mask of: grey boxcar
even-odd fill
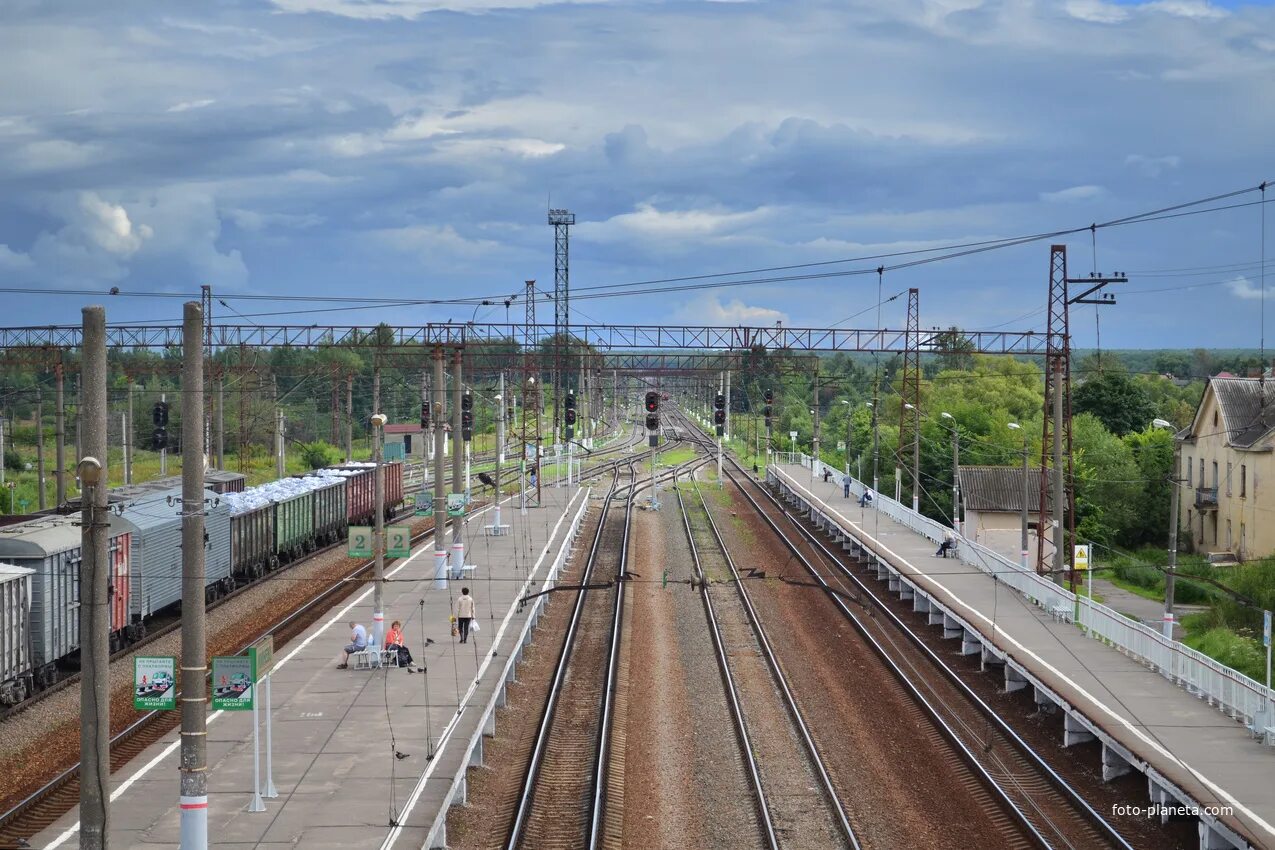
[[[0,563],[0,704],[13,705],[23,700],[31,692],[30,609],[30,587],[33,569]]]

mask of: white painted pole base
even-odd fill
[[[252,710],[253,716],[253,797],[249,807],[249,812],[265,812],[266,808],[261,795],[259,729],[259,714],[258,707],[260,699],[259,691],[253,694],[253,706]],[[259,687],[258,682],[251,685],[255,689]]]
[[[208,850],[208,796],[179,796],[180,816],[180,846],[185,850]]]
[[[1162,632],[1164,637],[1170,640],[1173,640],[1175,617],[1174,613],[1170,612],[1163,615],[1162,626]]]
[[[446,550],[434,550],[434,578],[433,585],[434,589],[443,590],[448,588],[448,556]]]
[[[384,644],[384,634],[385,632],[384,611],[373,612],[373,642],[378,648],[383,648]]]
[[[265,750],[266,754],[265,767],[265,774],[266,778],[264,796],[273,800],[279,796],[272,777],[272,723],[271,718],[272,696],[272,675],[268,674],[265,678]]]

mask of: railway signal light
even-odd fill
[[[574,427],[577,421],[576,404],[576,399],[573,391],[569,391],[565,400],[565,410],[564,414],[565,434],[567,440],[573,439],[574,434]]]
[[[659,394],[653,391],[645,393],[645,408],[648,413],[658,413],[659,407]]]
[[[428,402],[422,402],[420,416],[421,429],[428,430],[431,424],[430,411],[430,406]]]
[[[168,444],[167,439],[167,433],[165,427],[156,427],[152,434],[152,442],[151,447],[153,451],[160,451],[166,449]]]
[[[472,396],[467,392],[462,396],[461,409],[461,418],[462,440],[468,442],[472,440],[473,432],[473,403]]]
[[[655,431],[659,429],[659,418],[657,414],[648,414],[646,417],[646,426],[648,430]]]
[[[158,428],[163,428],[167,426],[169,410],[167,402],[160,401],[155,403],[153,410],[153,423]]]
[[[717,393],[714,399],[714,408],[717,410],[723,410],[725,406],[725,396],[721,393]]]

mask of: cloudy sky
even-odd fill
[[[253,322],[338,324],[469,320],[473,307],[438,305],[351,310],[348,303],[229,300],[247,294],[429,299],[517,293],[527,277],[552,290],[553,242],[546,204],[573,210],[572,281],[575,288],[840,260],[797,273],[873,269],[882,261],[857,258],[1083,226],[1275,180],[1275,11],[1270,4],[1211,0],[909,0],[798,2],[471,0],[109,0],[4,0],[0,13],[0,287],[194,293],[205,283]],[[1102,344],[1116,346],[1256,346],[1261,331],[1261,209],[1268,210],[1268,287],[1275,295],[1275,210],[1255,191],[1215,203],[1239,208],[1097,231],[1097,268],[1128,272],[1127,295],[1101,315]],[[870,274],[574,300],[574,318],[598,321],[874,326],[878,277]],[[923,325],[1026,329],[1043,327],[1049,242],[884,273],[883,295],[920,287]],[[4,325],[75,323],[86,296],[1,294]],[[116,297],[107,301],[110,320],[178,320],[178,299]],[[1095,264],[1088,232],[1068,237],[1072,273],[1087,274]],[[1077,345],[1096,341],[1094,307],[1074,313]],[[903,323],[902,300],[883,307],[887,327]],[[503,305],[476,316],[503,322]]]

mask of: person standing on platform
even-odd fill
[[[850,495],[851,476],[847,473],[842,479],[843,489],[843,496],[848,499]]]
[[[460,643],[467,643],[470,630],[470,626],[475,614],[475,600],[466,586],[462,591],[462,595],[456,600],[455,613],[459,631]]]

